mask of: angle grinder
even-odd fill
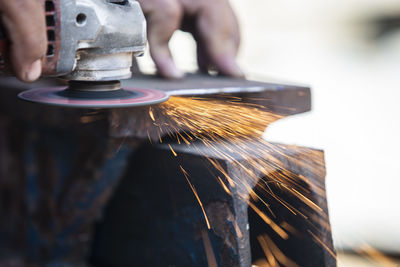
[[[39,88],[26,91],[19,94],[20,98],[27,101],[51,105],[81,108],[108,108],[131,107],[157,104],[168,100],[168,96],[163,92],[155,90],[145,89],[121,88],[120,80],[132,77],[131,69],[134,56],[139,56],[143,55],[147,41],[146,36],[146,21],[138,1],[132,0],[43,0],[43,6],[45,10],[48,44],[47,54],[42,63],[42,77],[58,77],[69,81],[69,87]],[[2,32],[0,36],[0,73],[7,74],[13,73],[7,52],[9,47],[6,33]]]

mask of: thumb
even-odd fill
[[[0,2],[0,11],[2,14],[2,20],[7,31],[10,42],[10,58],[13,65],[16,76],[21,80],[27,82],[31,82],[37,79],[41,74],[42,66],[41,59],[46,55],[47,43],[45,19],[43,1],[35,0],[29,0],[7,1],[4,0]]]

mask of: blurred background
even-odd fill
[[[266,133],[267,140],[324,149],[326,154],[328,197],[335,244],[339,252],[339,266],[400,266],[400,211],[399,207],[400,167],[399,157],[400,143],[399,101],[400,97],[400,2],[396,0],[282,0],[278,1],[264,0],[231,0],[240,20],[243,38],[239,61],[250,79],[311,85],[313,95],[313,112],[281,120],[271,126]],[[187,71],[194,71],[196,67],[194,42],[188,34],[177,32],[170,44],[178,66]],[[148,56],[138,62],[145,71],[153,71],[154,67]],[[347,253],[348,251],[369,252],[362,256]]]

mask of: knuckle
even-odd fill
[[[182,16],[183,12],[182,8],[178,2],[177,1],[163,0],[158,0],[157,3],[157,10],[165,16],[170,19],[178,19]]]

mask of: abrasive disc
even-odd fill
[[[48,88],[34,89],[22,92],[18,95],[21,99],[32,102],[55,106],[79,108],[112,108],[135,107],[157,104],[167,101],[169,97],[167,94],[161,91],[150,89],[144,89],[130,88],[108,91],[79,91],[67,89],[64,87],[54,87]]]

